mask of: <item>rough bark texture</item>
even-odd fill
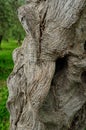
[[[13,51],[13,58],[15,65],[13,71],[9,77],[8,80],[9,98],[8,96],[7,106],[10,113],[10,129],[13,130],[84,130],[86,126],[86,5],[86,0],[27,0],[27,4],[19,8],[18,13],[19,18],[26,32],[26,37],[23,42],[22,46],[17,49]]]

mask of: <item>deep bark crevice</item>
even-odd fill
[[[53,77],[52,81],[51,86],[55,84],[56,85],[54,82],[55,78],[55,77],[59,76],[64,73],[65,69],[66,70],[68,66],[68,55],[63,56],[65,57],[61,57],[57,59],[55,63],[56,63],[54,76]]]
[[[86,71],[84,71],[83,73],[82,71],[81,77],[82,83],[85,83],[86,85]]]
[[[65,57],[59,58],[57,59],[56,62],[55,74],[56,74],[68,67],[68,55],[63,56]]]
[[[84,47],[85,53],[86,51],[86,41],[85,39]]]

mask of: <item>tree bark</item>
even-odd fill
[[[23,26],[26,32],[26,37],[23,42],[22,46],[13,51],[13,58],[15,65],[13,71],[9,77],[7,82],[9,91],[9,95],[7,103],[7,107],[10,113],[10,129],[13,130],[84,130],[86,127],[86,0],[27,0],[27,4],[19,8],[18,13],[19,19]]]

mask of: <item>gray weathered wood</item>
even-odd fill
[[[10,129],[13,130],[84,130],[86,126],[86,0],[27,0],[26,5],[19,8],[18,13],[19,19],[24,28],[26,32],[26,36],[23,42],[22,46],[14,50],[13,54],[13,58],[15,65],[13,70],[9,77],[7,82],[9,91],[9,95],[7,103],[7,107],[10,113]]]

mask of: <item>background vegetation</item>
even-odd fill
[[[18,19],[17,15],[18,11],[17,13],[17,8],[24,3],[24,0],[0,0],[0,48],[1,46],[2,40],[4,39],[8,41],[11,37],[12,40],[12,38],[18,40],[16,41],[20,44],[22,39],[24,38],[25,33]]]
[[[8,76],[11,72],[13,68],[12,53],[13,50],[20,45],[21,45],[23,38],[24,40],[25,33],[18,19],[17,14],[17,8],[24,3],[24,0],[0,0],[0,130],[9,130],[9,113],[6,108],[6,103],[8,95],[8,90],[6,85],[6,81]]]
[[[12,53],[12,52],[14,49],[15,48],[18,46],[16,42],[16,40],[11,40],[10,38],[9,42],[7,42],[3,40],[2,43],[2,50],[0,50],[0,130],[8,130],[9,128],[9,114],[6,108],[6,103],[8,95],[8,90],[6,84],[6,80],[8,76],[12,70],[13,68]]]

